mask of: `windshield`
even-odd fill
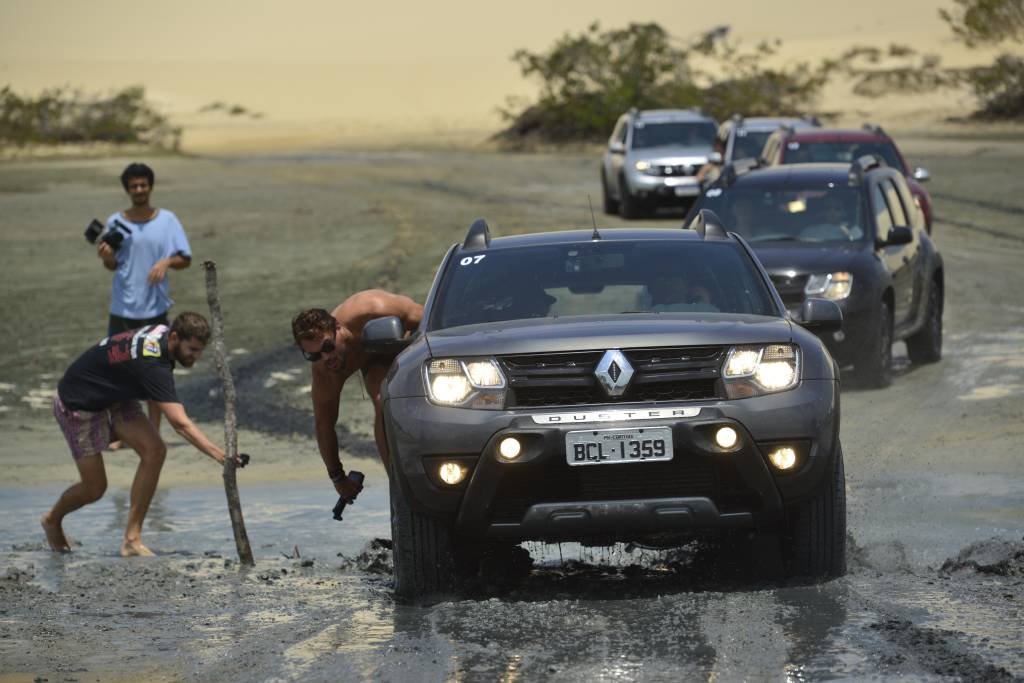
[[[732,152],[732,159],[736,160],[748,158],[755,158],[759,157],[765,143],[772,133],[772,131],[756,131],[738,130],[734,140],[734,146]]]
[[[668,146],[703,147],[711,148],[716,134],[716,127],[710,122],[675,122],[653,123],[638,121],[634,126],[633,130],[632,149],[638,149]]]
[[[822,162],[833,162],[850,163],[854,160],[869,154],[878,155],[891,167],[903,172],[905,171],[901,160],[893,144],[884,142],[794,142],[787,143],[782,163],[786,164]]]
[[[854,242],[864,238],[865,232],[858,189],[845,186],[819,189],[769,188],[710,188],[695,209],[710,209],[716,213],[729,230],[735,231],[752,243],[775,241],[823,242]]]
[[[749,256],[734,242],[651,241],[629,242],[590,242],[496,250],[461,257],[450,267],[440,290],[431,328],[436,329],[480,323],[534,318],[641,313],[725,313],[777,315],[771,295]]]

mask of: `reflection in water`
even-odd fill
[[[143,531],[169,532],[174,530],[171,521],[172,516],[171,509],[167,504],[168,493],[167,489],[157,489],[154,495],[147,513]],[[130,507],[130,492],[127,488],[108,494],[113,507],[113,515],[107,526],[107,531],[118,531],[123,532],[127,524],[127,519]]]

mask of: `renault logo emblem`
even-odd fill
[[[601,385],[609,396],[616,397],[623,395],[631,381],[634,371],[626,357],[616,348],[605,352],[595,369],[595,375]]]

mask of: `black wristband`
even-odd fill
[[[331,481],[335,484],[339,484],[344,481],[345,475],[343,469],[339,469],[335,470],[329,469],[328,474]]]

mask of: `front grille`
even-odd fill
[[[530,505],[540,503],[639,499],[678,496],[710,496],[715,492],[716,482],[715,470],[710,456],[676,451],[673,461],[664,462],[605,465],[570,466],[563,459],[539,464],[525,464],[506,468],[496,491],[490,511],[492,520],[496,522],[508,521],[519,522]]]
[[[804,299],[804,289],[808,279],[808,275],[796,275],[791,277],[783,274],[771,274],[770,277],[772,282],[787,308],[799,307],[802,303]]]
[[[648,172],[654,175],[669,177],[674,176],[693,176],[701,168],[701,164],[678,164],[674,165],[664,164],[652,164]]]
[[[518,407],[569,406],[595,404],[718,399],[718,381],[725,350],[721,347],[680,347],[652,349],[622,349],[634,370],[634,375],[624,395],[616,397],[608,396],[593,373],[605,351],[507,356],[499,358],[505,372],[510,390],[507,404],[509,408]]]

